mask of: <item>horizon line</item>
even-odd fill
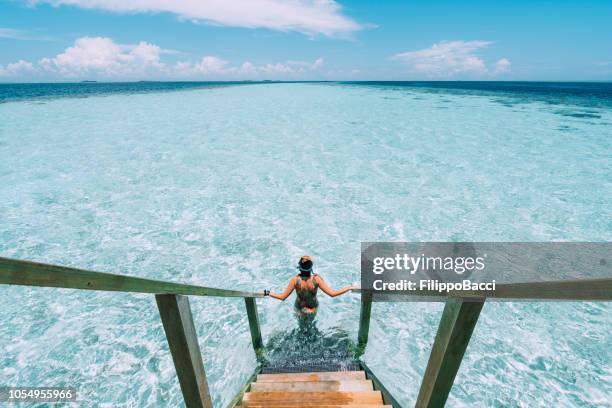
[[[612,83],[612,79],[578,79],[556,80],[525,79],[521,80],[464,80],[442,79],[403,79],[399,80],[375,79],[360,80],[350,79],[324,80],[270,80],[267,79],[263,80],[115,80],[89,80],[67,81],[39,81],[17,82],[0,82],[0,85],[25,85],[48,84],[124,84],[147,83],[213,83],[225,84],[230,83],[234,84],[247,83],[259,84],[272,83],[400,83],[404,82],[423,83],[532,83],[536,82],[555,83]]]

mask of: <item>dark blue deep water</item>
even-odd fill
[[[505,97],[511,97],[520,102],[538,101],[553,104],[571,104],[583,106],[602,107],[612,107],[612,82],[539,82],[475,81],[349,81],[340,83],[346,85],[371,86],[400,89],[412,88],[437,93],[445,93],[487,95],[497,95]],[[68,97],[85,97],[120,93],[125,94],[174,91],[268,82],[237,81],[231,82],[123,82],[107,83],[101,82],[53,83],[0,84],[0,103],[18,100],[49,99]]]
[[[612,107],[612,82],[542,82],[520,81],[354,81],[346,84],[365,85],[402,89],[409,88],[422,89],[434,93],[444,93],[486,95],[496,95],[513,98],[517,102],[544,102],[557,105],[574,105],[598,107]]]
[[[81,97],[96,96],[112,94],[128,94],[154,92],[175,91],[232,85],[245,82],[144,82],[90,82],[68,83],[30,83],[0,84],[0,103],[18,100],[45,99],[50,99],[66,97]]]

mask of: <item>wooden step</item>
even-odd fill
[[[362,380],[366,380],[365,372],[361,371],[343,371],[339,372],[317,372],[295,373],[269,374],[257,374],[257,382],[267,382],[271,381],[278,382],[287,381],[291,382],[300,381],[341,381]]]
[[[348,381],[283,381],[275,382],[271,381],[257,382],[251,384],[251,392],[283,391],[296,392],[309,392],[332,391],[374,391],[371,380],[350,380]]]
[[[285,407],[290,408],[300,407],[309,408],[343,408],[347,407],[362,408],[392,408],[392,405],[368,404],[361,404],[339,405],[312,405],[300,403],[299,404],[289,405],[274,405],[273,408],[281,408]],[[266,408],[268,405],[254,405],[250,404],[252,405],[248,405],[248,408]],[[242,408],[242,404],[235,407],[238,408]]]
[[[242,402],[242,407],[263,406],[269,407],[290,406],[309,406],[332,405],[340,405],[342,406],[360,404],[365,405],[382,405],[383,401],[380,391],[363,391],[347,392],[333,391],[311,392],[296,392],[277,391],[273,392],[251,392],[245,393]]]

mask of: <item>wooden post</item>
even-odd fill
[[[444,407],[471,336],[485,301],[469,301],[458,299],[449,299],[446,303],[435,339],[416,403],[416,408],[439,408]]]
[[[184,399],[187,408],[213,408],[205,373],[192,315],[189,304],[188,297],[180,295],[164,294],[155,295],[163,326],[167,338]]]
[[[244,297],[247,313],[248,319],[253,348],[257,356],[263,347],[263,343],[262,338],[259,320],[255,298],[251,297]]]
[[[361,302],[360,317],[358,337],[358,355],[363,354],[367,345],[369,333],[370,319],[371,315],[372,303],[372,292],[368,291],[361,291]]]

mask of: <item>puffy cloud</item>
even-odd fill
[[[320,59],[316,59],[314,62],[304,61],[287,61],[287,65],[291,67],[293,67],[299,70],[317,70],[323,67],[324,62],[322,58],[318,58]]]
[[[475,54],[493,43],[489,41],[458,41],[442,41],[434,44],[429,48],[420,50],[401,53],[394,55],[392,59],[406,63],[414,73],[421,74],[431,77],[452,77],[458,75],[484,75],[491,74],[483,59]],[[494,69],[495,73],[507,72],[510,67],[510,62],[504,58],[499,60]]]
[[[197,63],[193,66],[195,73],[204,75],[211,74],[218,74],[223,73],[226,69],[228,62],[222,59],[215,56],[205,56]]]
[[[503,58],[496,62],[494,69],[494,73],[505,73],[510,71],[511,65],[510,61],[506,58]]]
[[[271,63],[260,65],[247,61],[237,66],[232,66],[226,61],[215,56],[205,56],[198,63],[184,62],[177,62],[174,67],[173,73],[180,76],[194,77],[203,76],[208,76],[239,79],[263,79],[268,78],[279,79],[298,78],[303,74],[311,73],[320,70],[323,66],[323,59],[319,58],[312,62],[308,61],[289,61],[282,63]]]
[[[7,75],[18,75],[35,71],[34,65],[30,62],[22,60],[9,64],[4,67],[0,66],[0,75],[6,76]]]
[[[30,0],[30,3],[47,3],[56,6],[64,5],[75,6],[88,9],[100,9],[120,13],[135,13],[139,12],[152,13],[166,12],[176,14],[182,19],[225,26],[256,28],[265,28],[280,31],[295,31],[310,35],[320,34],[327,36],[343,36],[361,29],[361,25],[342,14],[340,5],[334,0],[222,0]]]
[[[259,66],[254,65],[249,62],[244,63],[239,71],[243,73],[251,72],[262,77],[280,75],[288,76],[289,77],[294,76],[298,77],[302,74],[319,70],[324,66],[324,61],[321,57],[313,61],[299,61],[291,60],[284,63],[267,64]],[[248,64],[248,68],[244,66]]]
[[[196,61],[162,62],[162,54],[176,54],[176,51],[165,50],[154,44],[143,42],[136,44],[120,44],[107,37],[83,37],[76,40],[73,46],[67,48],[56,56],[40,59],[36,65],[26,61],[19,61],[0,68],[0,74],[5,76],[27,71],[37,71],[43,75],[67,78],[106,79],[170,79],[175,78],[194,79],[299,79],[318,71],[323,67],[324,61],[320,58],[313,61],[300,61],[292,60],[284,62],[258,65],[248,61],[236,66],[216,56],[206,56]]]
[[[164,67],[160,60],[161,48],[156,45],[144,42],[133,45],[116,44],[112,39],[104,37],[83,37],[76,40],[74,46],[68,48],[63,52],[52,58],[44,58],[39,61],[41,68],[47,71],[58,71],[62,76],[75,77],[87,74],[96,74],[104,77],[121,75],[125,76],[142,75],[153,69],[158,70]]]
[[[187,77],[202,76],[224,74],[227,70],[227,66],[228,62],[215,56],[205,56],[199,61],[194,63],[187,61],[180,61],[175,64],[173,68],[173,74],[180,76]]]

